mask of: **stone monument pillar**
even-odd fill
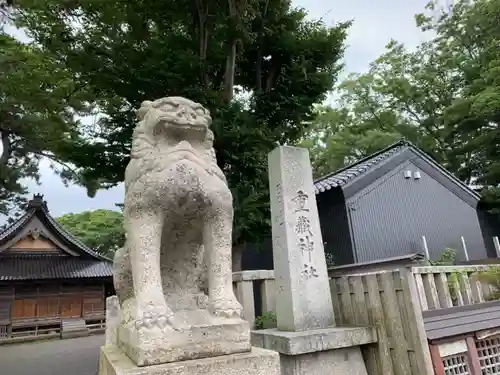
[[[133,133],[131,157],[125,173],[124,223],[126,232],[126,245],[114,255],[114,282],[119,304],[119,316],[116,330],[108,330],[107,344],[101,348],[99,375],[197,375],[279,375],[279,355],[272,351],[251,347],[249,323],[241,319],[241,306],[233,293],[231,260],[233,211],[232,196],[223,173],[217,165],[213,144],[213,134],[209,128],[211,121],[209,112],[199,104],[180,97],[169,97],[150,102],[144,102],[138,112],[139,122]]]
[[[365,327],[336,327],[322,238],[314,191],[311,166],[307,149],[281,146],[269,153],[269,170],[274,267],[275,272],[277,329],[264,330],[252,332],[252,341],[254,345],[278,351],[281,357],[281,370],[283,375],[315,375],[334,374],[367,375],[359,345],[376,342],[376,334],[373,328]]]

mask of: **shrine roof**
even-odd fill
[[[29,235],[34,239],[40,237],[45,239],[53,244],[55,248],[64,254],[84,259],[104,261],[110,262],[110,260],[94,251],[70,233],[54,218],[50,215],[47,203],[43,200],[43,196],[36,194],[28,204],[26,211],[20,218],[0,233],[0,254],[4,256],[5,251],[10,249],[15,243]],[[19,252],[29,252],[29,248],[28,250]]]
[[[2,256],[0,260],[0,281],[35,280],[61,279],[100,278],[104,278],[112,276],[112,262],[103,260],[81,259],[77,257],[44,255],[20,254],[14,255],[10,255]]]

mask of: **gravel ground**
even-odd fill
[[[99,347],[104,344],[104,335],[95,335],[90,337],[60,340],[52,340],[41,342],[35,342],[0,346],[0,375],[96,375],[98,367]]]

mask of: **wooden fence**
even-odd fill
[[[362,348],[368,373],[376,375],[397,374],[432,374],[433,370],[427,343],[426,336],[415,284],[411,272],[407,269],[399,269],[336,277],[332,278],[330,284],[337,325],[369,325],[377,327],[378,342]]]
[[[470,305],[485,302],[493,288],[480,280],[480,273],[488,270],[492,266],[484,265],[476,266],[435,266],[413,267],[412,271],[414,275],[419,297],[420,305],[422,311],[447,308],[458,306]]]
[[[351,325],[376,326],[379,343],[363,346],[362,351],[369,374],[378,375],[401,374],[416,375],[433,374],[433,370],[417,293],[417,288],[411,270],[405,268],[397,270],[377,271],[366,273],[332,277],[330,284],[337,326]],[[243,271],[235,274],[233,279],[236,293],[244,308],[244,318],[254,323],[256,311],[263,312],[274,310],[274,278],[273,271]],[[260,300],[256,300],[255,296],[260,296]]]

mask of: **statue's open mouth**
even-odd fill
[[[205,122],[189,118],[183,117],[166,116],[162,116],[158,118],[158,119],[161,124],[167,128],[172,128],[177,129],[183,131],[207,131],[207,126]]]
[[[199,156],[195,149],[189,142],[185,141],[182,141],[178,143],[178,144],[171,148],[169,154],[177,154],[188,153],[195,156],[199,159]]]

